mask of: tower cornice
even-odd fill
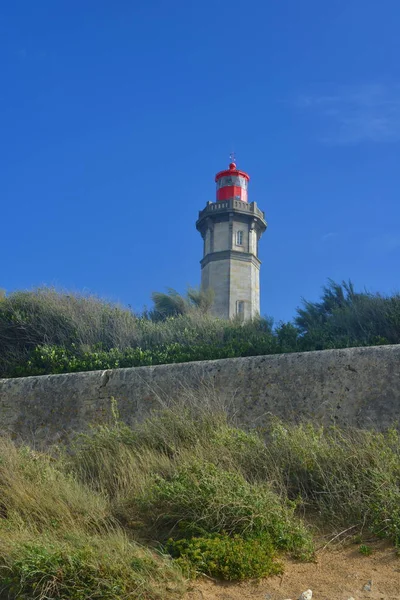
[[[213,252],[206,255],[200,262],[202,269],[211,262],[223,260],[235,260],[252,263],[256,268],[260,269],[261,262],[258,257],[251,253],[232,250],[222,250],[224,251]]]
[[[211,221],[219,220],[223,214],[228,220],[230,215],[237,215],[245,218],[246,221],[253,220],[259,231],[260,235],[267,229],[267,223],[265,219],[265,213],[257,207],[256,202],[248,203],[233,198],[225,201],[219,201],[214,203],[208,202],[205,208],[199,212],[199,217],[196,223],[196,229],[202,233],[211,219]]]

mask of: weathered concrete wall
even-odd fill
[[[230,359],[182,364],[24,378],[0,381],[0,429],[37,446],[69,437],[73,431],[82,431],[88,429],[88,424],[101,422],[108,418],[112,396],[118,401],[121,417],[128,423],[143,419],[149,411],[172,399],[184,398],[190,394],[203,394],[213,402],[218,398],[228,403],[239,421],[250,426],[261,426],[270,413],[292,421],[310,418],[320,422],[382,429],[400,418],[400,345]]]

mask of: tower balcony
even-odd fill
[[[224,201],[218,201],[214,203],[208,202],[205,208],[199,212],[199,216],[196,224],[196,228],[201,231],[205,222],[209,219],[213,220],[225,216],[226,219],[231,215],[239,215],[247,220],[246,217],[249,217],[257,222],[260,230],[265,231],[267,224],[265,220],[265,213],[257,207],[256,202],[249,203],[241,201],[232,197],[231,199]]]
[[[265,213],[257,207],[256,202],[249,203],[238,200],[232,198],[232,199],[224,201],[219,201],[214,203],[208,202],[206,206],[203,210],[199,211],[199,219],[209,215],[216,212],[233,210],[245,213],[246,214],[253,214],[257,216],[263,220],[265,220]]]

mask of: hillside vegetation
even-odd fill
[[[0,377],[9,377],[160,364],[177,362],[360,346],[400,343],[400,295],[385,296],[355,291],[352,284],[331,282],[324,289],[319,303],[304,301],[293,322],[280,323],[274,328],[272,319],[260,318],[246,323],[216,319],[209,315],[211,297],[191,289],[186,299],[173,291],[153,294],[154,306],[152,311],[137,315],[130,310],[94,297],[65,293],[49,288],[18,292],[0,297]]]
[[[176,406],[154,414],[133,430],[121,423],[114,403],[114,422],[79,436],[71,447],[54,449],[42,454],[25,447],[18,447],[8,439],[0,439],[0,596],[29,600],[60,599],[71,600],[180,599],[190,579],[202,574],[226,580],[240,580],[282,572],[281,557],[288,554],[300,560],[313,560],[316,540],[325,543],[342,532],[364,551],[371,536],[384,537],[400,548],[400,440],[397,433],[317,428],[311,425],[288,426],[274,419],[263,432],[246,432],[229,422],[224,411],[213,412],[201,403],[190,406]]]

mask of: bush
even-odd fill
[[[117,305],[99,299],[94,296],[85,296],[78,294],[60,292],[52,288],[42,288],[31,291],[11,293],[0,301],[0,376],[8,376],[13,369],[24,364],[36,347],[45,345],[62,347],[68,350],[99,347],[106,349],[115,347],[124,348],[137,345],[137,319],[132,312]]]
[[[265,534],[257,537],[245,538],[239,535],[229,536],[225,534],[215,534],[207,537],[194,538],[175,541],[171,539],[167,542],[165,549],[189,576],[194,577],[200,574],[205,574],[222,580],[239,580],[268,577],[283,572],[280,564],[274,561],[275,551],[269,537]]]
[[[355,292],[353,284],[349,281],[339,284],[329,279],[329,284],[324,287],[320,302],[303,301],[303,307],[298,309],[295,321],[299,334],[299,346],[305,350],[316,350],[356,346],[365,346],[385,344],[400,344],[400,294],[396,294],[386,297],[380,294],[374,294],[367,292]]]
[[[136,522],[142,522],[142,531],[160,541],[166,540],[170,537],[177,539],[198,536],[202,537],[210,533],[239,534],[246,537],[268,534],[275,548],[291,552],[295,556],[311,557],[312,553],[312,546],[310,534],[304,526],[295,516],[295,503],[287,502],[275,494],[268,484],[249,484],[240,473],[225,471],[213,464],[193,459],[187,463],[181,465],[168,477],[156,476],[153,483],[140,495],[128,498],[123,507],[123,514],[132,515]]]
[[[300,553],[304,537],[294,516],[298,504],[304,514],[318,520],[322,528],[336,531],[352,528],[353,533],[364,530],[387,538],[400,545],[400,436],[394,429],[384,433],[361,430],[317,427],[312,425],[284,425],[274,418],[263,431],[263,437],[255,432],[247,432],[231,425],[223,412],[213,413],[209,407],[197,406],[193,398],[180,405],[155,414],[131,430],[125,426],[99,429],[81,439],[74,460],[74,471],[86,483],[94,482],[113,499],[114,516],[143,530],[154,539],[165,540],[171,535],[181,537],[224,532],[246,534],[268,531],[275,546]],[[292,540],[298,533],[301,541],[296,545]],[[280,529],[284,522],[286,529]]]
[[[16,292],[1,298],[0,307],[0,377],[10,377],[141,366],[245,356],[383,344],[400,343],[400,294],[395,294],[389,297],[365,292],[355,292],[351,282],[339,284],[331,281],[323,290],[321,302],[304,301],[293,323],[280,323],[274,330],[271,319],[258,318],[244,323],[234,319],[230,321],[215,318],[208,314],[211,298],[191,289],[186,299],[175,292],[155,295],[155,310],[139,316],[124,308],[91,296],[58,292],[50,287],[29,292]]]
[[[198,344],[193,346],[174,343],[163,346],[156,346],[151,349],[144,349],[139,347],[122,350],[115,348],[108,350],[80,350],[73,345],[69,348],[45,345],[34,348],[25,361],[13,367],[9,374],[14,377],[21,377],[53,373],[51,374],[122,368],[197,361],[253,355],[272,354],[276,349],[270,339],[266,338],[255,343],[250,340],[227,341],[218,345]]]
[[[243,324],[216,319],[206,313],[201,297],[197,308],[191,308],[189,312],[160,321],[152,321],[144,316],[138,317],[129,310],[91,296],[59,292],[51,288],[42,288],[28,292],[15,292],[3,298],[0,304],[0,377],[23,376],[170,363],[268,353],[277,351],[271,323],[262,319]]]

